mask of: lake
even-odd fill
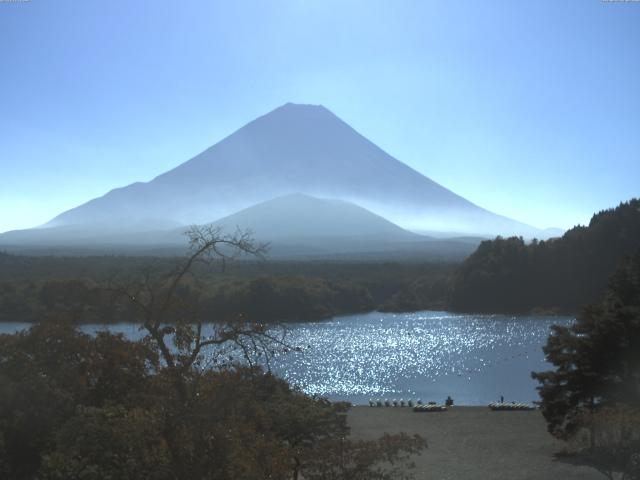
[[[505,401],[531,402],[537,400],[536,383],[530,376],[530,372],[548,369],[542,350],[552,324],[569,325],[574,321],[574,317],[485,315],[424,311],[398,314],[376,312],[338,317],[327,321],[289,324],[288,344],[305,347],[302,352],[291,352],[272,359],[272,370],[308,393],[324,396],[334,400],[346,400],[358,404],[367,403],[369,399],[418,399],[441,402],[450,394],[458,405],[485,405],[504,396]],[[109,326],[87,325],[81,327],[88,332],[105,329],[122,332],[130,338],[139,338],[141,334],[133,324],[121,324]],[[0,323],[0,332],[9,333],[29,325],[19,323]]]

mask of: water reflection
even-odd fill
[[[542,349],[552,324],[569,324],[573,318],[560,317],[482,315],[463,315],[444,312],[421,312],[405,314],[376,313],[344,317],[325,322],[293,325],[289,339],[292,344],[311,345],[310,349],[275,358],[273,370],[309,393],[362,403],[373,397],[419,398],[441,402],[450,394],[459,404],[486,404],[504,395],[505,399],[528,402],[536,399],[535,383],[530,377],[530,371],[546,368]]]
[[[308,393],[359,403],[367,403],[369,398],[410,398],[442,402],[450,394],[458,404],[486,404],[503,396],[509,401],[530,402],[537,399],[536,384],[530,377],[530,372],[547,368],[541,348],[545,342],[552,324],[568,325],[574,320],[569,317],[481,315],[465,315],[446,312],[423,312],[396,314],[374,312],[369,314],[339,317],[329,321],[291,324],[287,343],[304,347],[301,352],[294,351],[275,357],[271,364],[273,371]],[[121,332],[131,339],[139,339],[144,334],[134,324],[107,325],[87,325],[82,327],[88,334],[107,327],[111,331]],[[25,324],[0,324],[0,332],[9,333],[29,326]]]

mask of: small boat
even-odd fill
[[[425,404],[421,405],[416,405],[413,409],[414,412],[420,412],[418,413],[427,412],[442,412],[447,411],[447,407],[443,405],[431,404],[423,405]]]
[[[528,404],[512,402],[513,403],[496,402],[492,402],[487,406],[493,411],[530,411],[536,408]]]

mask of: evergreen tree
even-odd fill
[[[633,199],[612,209],[595,214],[587,227],[579,226],[568,231],[560,238],[527,243],[521,238],[503,238],[482,242],[478,249],[461,264],[453,278],[451,304],[454,310],[479,312],[528,312],[536,309],[559,312],[576,312],[584,304],[598,302],[606,292],[608,280],[624,257],[634,252],[640,245],[640,199]]]
[[[541,398],[541,407],[551,433],[560,438],[569,438],[585,425],[585,413],[592,413],[603,407],[640,409],[640,249],[632,257],[627,259],[611,280],[609,293],[601,304],[586,307],[573,326],[567,327],[555,327],[544,349],[547,358],[556,368],[551,371],[535,373],[531,375],[541,383],[538,388]]]

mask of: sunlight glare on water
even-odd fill
[[[374,313],[341,317],[322,322],[292,324],[288,339],[288,343],[305,347],[303,352],[295,352],[276,358],[272,365],[273,370],[307,393],[365,404],[369,398],[418,398],[442,402],[449,394],[459,404],[486,404],[504,395],[505,400],[529,402],[537,399],[534,382],[530,376],[531,371],[547,369],[542,348],[553,324],[569,325],[574,319],[567,317],[483,315],[468,315],[429,311],[403,314]]]
[[[499,400],[501,395],[508,401],[531,402],[537,400],[536,383],[530,376],[531,372],[549,369],[542,350],[553,324],[568,325],[574,321],[573,317],[485,315],[425,311],[399,314],[377,312],[339,317],[325,321],[288,324],[287,343],[302,349],[274,357],[271,364],[273,371],[307,393],[362,404],[371,399],[398,398],[442,402],[450,394],[457,404],[480,405]],[[138,326],[130,324],[109,325],[85,325],[81,328],[89,334],[104,329],[121,333],[134,341],[145,335]],[[30,325],[19,323],[0,324],[0,333],[11,333]]]

